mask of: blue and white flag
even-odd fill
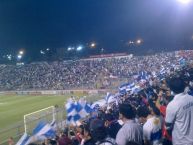
[[[106,100],[106,103],[108,103],[109,98],[114,95],[110,94],[112,93],[107,92],[107,94],[104,99]]]
[[[142,90],[140,86],[136,85],[132,88],[132,94],[136,94],[140,92]]]
[[[108,105],[112,103],[116,103],[117,98],[115,97],[117,96],[111,95],[108,100],[107,103]]]
[[[126,91],[130,91],[135,87],[135,83],[129,83],[126,87]]]
[[[42,122],[39,122],[35,129],[33,131],[33,136],[34,136],[38,137],[43,136],[47,138],[54,138],[56,134],[55,130],[53,129],[51,125],[45,122],[41,121]]]
[[[147,80],[148,79],[148,75],[146,71],[140,71],[139,74],[139,78],[137,79],[142,80]]]
[[[102,100],[99,100],[95,102],[91,105],[91,108],[95,110],[100,109],[98,108],[102,107],[106,105],[106,100],[104,99],[100,99]]]
[[[166,69],[163,67],[160,71],[160,75],[162,75],[166,73]]]
[[[180,62],[178,63],[182,66],[185,66],[186,65],[186,61],[185,58],[181,57],[178,61]]]
[[[82,119],[89,115],[92,111],[92,110],[91,106],[87,103],[85,99],[82,98],[77,102],[68,101],[66,105],[67,115],[67,123],[69,123],[75,125]]]
[[[31,136],[30,136],[26,133],[24,133],[24,134],[17,143],[16,145],[28,145],[29,143],[33,143],[38,141],[42,141],[47,138],[54,138],[56,136],[56,132],[53,127],[55,126],[55,121],[54,121],[50,124],[49,124],[45,122],[41,121],[42,122],[39,122],[37,126],[34,129]]]
[[[75,116],[77,112],[76,111],[76,106],[72,100],[70,99],[69,99],[66,104],[65,107],[66,107],[67,115],[67,122],[71,122],[73,120],[73,116]]]
[[[16,144],[17,145],[29,145],[27,144],[31,143],[31,138],[28,134],[27,136],[27,133],[24,133],[22,137],[20,139]]]
[[[119,88],[119,93],[122,94],[126,94],[127,92],[127,86],[130,84],[126,83],[124,84],[122,84]]]

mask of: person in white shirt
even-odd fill
[[[162,144],[162,132],[163,122],[160,116],[160,112],[158,108],[156,108],[155,103],[154,105],[152,101],[151,106],[149,110],[146,106],[139,107],[137,111],[140,122],[141,123],[143,124],[143,136],[144,144],[147,145],[158,145]]]
[[[166,124],[166,128],[168,132],[168,133],[172,134],[172,139],[173,145],[193,145],[193,97],[184,92],[184,90],[186,87],[185,82],[179,77],[175,77],[170,79],[169,78],[168,85],[172,91],[176,94],[174,98],[168,105],[166,111],[166,116],[165,120]]]

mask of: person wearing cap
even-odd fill
[[[126,145],[128,141],[132,141],[138,143],[138,144],[142,144],[143,137],[142,128],[135,120],[135,116],[136,116],[134,108],[129,104],[121,104],[119,107],[119,115],[120,119],[125,123],[119,131],[116,137],[116,141],[118,145]]]

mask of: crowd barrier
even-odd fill
[[[59,95],[74,94],[88,94],[86,95],[95,94],[102,94],[108,92],[112,92],[112,93],[116,91],[117,90],[107,89],[96,89],[98,90],[94,89],[93,90],[91,89],[84,89],[86,90],[82,89],[84,90],[39,90],[23,91],[2,91],[1,90],[0,95]]]

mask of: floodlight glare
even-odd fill
[[[133,41],[129,41],[129,44],[134,44],[134,42]]]
[[[77,47],[77,51],[81,51],[82,50],[82,46],[78,46],[80,47]]]
[[[184,4],[188,4],[191,0],[177,0],[180,2]]]
[[[17,58],[20,59],[22,58],[22,55],[18,55]]]
[[[22,55],[25,53],[23,51],[19,51],[19,54]]]
[[[41,55],[42,54],[44,54],[46,53],[42,50],[40,50]]]
[[[139,38],[136,43],[138,44],[142,44],[140,43],[142,42]]]
[[[70,51],[73,49],[70,47],[69,46],[67,50]]]
[[[90,45],[92,48],[96,46],[96,43],[91,43],[91,45]]]

